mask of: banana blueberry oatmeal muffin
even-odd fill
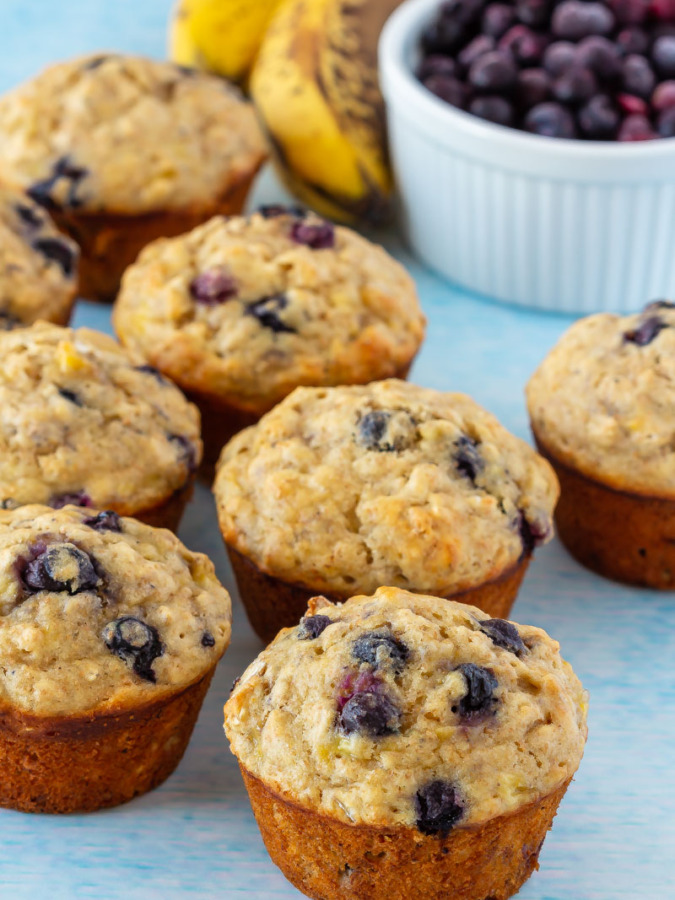
[[[63,325],[68,323],[76,292],[79,251],[76,244],[58,231],[46,211],[32,201],[27,195],[0,185],[0,330],[7,330],[42,319]]]
[[[57,508],[70,504],[110,510],[123,515],[131,515],[153,525],[176,528],[190,494],[201,453],[198,410],[170,382],[107,336],[87,329],[72,330],[40,322],[30,327],[0,334],[0,506],[5,509],[38,502]]]
[[[251,182],[266,156],[263,139],[251,105],[222,80],[168,63],[115,54],[100,54],[55,65],[0,98],[1,180],[27,190],[34,199],[51,211],[59,227],[73,236],[83,249],[79,292],[89,298],[110,299],[116,293],[122,273],[146,243],[160,236],[182,233],[217,213],[240,213]]]
[[[675,333],[675,304],[664,300],[648,304],[642,313],[625,317],[609,314],[594,315],[574,323],[546,358],[528,384],[527,397],[533,432],[541,452],[550,460],[561,482],[562,493],[556,516],[560,536],[571,553],[584,565],[604,575],[620,581],[664,589],[675,589]]]
[[[255,631],[269,641],[281,627],[296,624],[312,595],[323,592],[332,600],[347,600],[354,592],[369,593],[384,584],[472,603],[492,614],[505,616],[510,609],[536,545],[550,539],[558,485],[550,466],[528,446],[505,430],[494,417],[465,395],[436,392],[393,379],[369,385],[327,389],[299,388],[253,427],[236,436],[223,451],[214,487],[220,524],[241,593]]]
[[[405,377],[423,339],[426,324],[411,277],[385,251],[347,228],[336,227],[312,214],[270,206],[249,217],[216,218],[185,236],[152,244],[126,273],[113,318],[120,341],[144,354],[151,363],[176,382],[202,409],[206,460],[214,464],[223,445],[234,433],[253,423],[299,385],[325,385],[364,383],[393,376]]]
[[[185,750],[216,665],[229,643],[231,620],[230,597],[217,580],[210,560],[187,550],[173,534],[109,512],[100,513],[71,506],[57,511],[41,506],[28,506],[0,513],[0,671],[0,764],[3,775],[0,785],[0,805],[31,812],[74,812],[116,805],[157,786],[174,770]]]
[[[536,868],[538,855],[559,803],[580,762],[586,738],[587,695],[569,665],[559,655],[559,645],[542,630],[488,617],[478,608],[387,587],[337,606],[315,597],[298,627],[285,630],[246,670],[225,707],[225,730],[239,763],[267,850],[289,880],[310,897],[349,900],[442,900],[504,900],[512,895]]]

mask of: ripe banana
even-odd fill
[[[232,81],[245,82],[272,15],[283,0],[178,0],[174,10],[169,36],[169,53],[172,60],[182,65],[207,69]]]
[[[377,70],[377,40],[386,19],[401,0],[284,0],[268,27],[251,75],[251,94],[269,137],[278,171],[291,191],[320,213],[342,221],[382,222],[389,214],[392,179],[387,156],[384,104],[379,88]]]

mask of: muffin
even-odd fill
[[[52,213],[59,227],[78,242],[82,251],[79,291],[90,299],[111,299],[117,291],[121,275],[145,244],[160,236],[183,233],[217,213],[240,213],[253,178],[266,156],[263,139],[250,104],[222,80],[168,63],[116,54],[101,54],[57,64],[0,98],[0,140],[3,150],[0,162],[0,179],[25,190]]]
[[[362,383],[393,376],[405,377],[423,339],[425,322],[411,277],[385,251],[348,229],[334,226],[312,214],[266,206],[252,217],[217,218],[178,239],[158,241],[146,249],[126,274],[112,319],[121,342],[138,351],[182,388],[202,410],[206,461],[214,464],[223,445],[234,433],[252,424],[299,385],[326,385]]]
[[[111,510],[122,515],[131,515],[153,525],[176,528],[191,491],[201,452],[198,411],[170,382],[107,336],[87,329],[68,329],[40,322],[28,328],[0,333],[0,506],[5,509],[36,503],[58,508],[68,504]]]
[[[0,665],[4,674],[0,686],[0,806],[31,812],[88,811],[122,803],[159,785],[175,769],[186,747],[216,665],[229,643],[231,618],[230,597],[215,577],[213,566],[204,555],[191,553],[170,533],[109,512],[96,512],[71,506],[57,511],[41,506],[28,506],[0,513],[0,574],[2,613],[0,620]]]
[[[247,668],[225,707],[225,730],[241,769],[267,850],[288,879],[308,896],[325,900],[442,900],[504,900],[514,894],[537,866],[539,851],[560,802],[580,762],[586,738],[586,695],[569,665],[559,655],[559,645],[542,630],[487,617],[479,608],[387,587],[337,606],[315,597],[298,627],[286,630]]]
[[[572,555],[587,567],[611,579],[652,588],[675,589],[675,369],[675,303],[660,301],[648,305],[642,313],[625,317],[609,314],[594,315],[577,322],[569,329],[533,375],[526,390],[533,432],[541,453],[549,459],[560,479],[562,495],[555,517],[561,539]]]
[[[47,213],[25,194],[0,184],[0,331],[29,324],[41,319],[63,325],[68,324],[76,292],[79,251],[76,244],[59,232]]]
[[[236,436],[223,451],[214,487],[220,524],[243,601],[255,631],[267,641],[282,627],[296,624],[313,594],[321,593],[336,602],[387,585],[472,603],[492,615],[507,616],[536,545],[550,539],[558,485],[550,466],[528,446],[505,430],[496,419],[465,395],[439,392],[392,380],[364,386],[298,389],[253,427]]]

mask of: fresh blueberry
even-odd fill
[[[546,102],[535,105],[527,114],[524,124],[527,131],[542,136],[560,138],[574,138],[576,134],[576,128],[572,115],[564,106],[554,102]]]
[[[83,520],[83,524],[99,532],[122,532],[122,527],[121,520],[118,514],[112,510],[106,510],[94,516],[88,517]]]
[[[621,25],[638,25],[642,23],[647,16],[650,0],[607,0],[608,5],[615,15],[617,22]]]
[[[455,61],[450,57],[438,54],[434,54],[423,59],[420,64],[417,70],[417,76],[419,80],[423,82],[431,76],[441,76],[452,77],[456,74],[457,68]]]
[[[658,38],[653,44],[651,56],[657,70],[662,78],[671,78],[675,76],[675,37],[666,35]]]
[[[425,835],[446,834],[458,823],[464,814],[465,808],[458,790],[455,786],[446,781],[436,780],[425,785],[417,791],[415,798],[416,824],[419,831]]]
[[[622,68],[620,52],[612,41],[604,37],[595,35],[586,38],[578,44],[575,61],[575,65],[589,69],[600,79],[604,82],[613,82],[620,77]]]
[[[578,115],[579,126],[584,135],[591,140],[611,140],[616,137],[620,121],[620,117],[615,105],[607,95],[598,94],[590,99],[586,105],[581,108]]]
[[[221,267],[205,271],[194,278],[191,282],[189,288],[191,297],[198,303],[209,306],[219,305],[236,296],[238,292],[237,282],[231,274]]]
[[[518,18],[525,25],[539,28],[547,24],[551,10],[551,0],[516,0],[515,5]]]
[[[177,448],[180,461],[185,464],[190,472],[195,472],[197,467],[196,458],[196,451],[194,445],[185,436],[176,434],[168,434],[167,439]]]
[[[52,191],[59,180],[64,179],[70,183],[64,205],[68,208],[74,209],[81,206],[82,202],[77,195],[80,182],[87,176],[88,172],[85,168],[79,167],[73,164],[67,155],[57,160],[53,167],[51,176],[35,183],[27,189],[26,193],[38,204],[53,211],[59,211],[63,206],[53,198]]]
[[[410,654],[409,649],[405,643],[397,639],[388,631],[372,631],[364,634],[357,638],[352,647],[352,656],[356,659],[371,666],[376,670],[385,667],[391,667],[394,672],[399,672],[404,668]]]
[[[505,620],[493,618],[484,621],[480,623],[480,630],[490,638],[495,645],[516,655],[520,655],[526,651],[526,647],[517,629],[512,623]]]
[[[482,471],[484,464],[479,448],[478,442],[466,435],[461,435],[455,443],[456,451],[454,456],[456,469],[469,479],[475,485],[477,475]]]
[[[377,693],[371,692],[356,693],[346,702],[338,716],[338,727],[345,735],[361,734],[374,738],[396,733],[400,728],[401,713],[398,707],[386,693],[381,691]]]
[[[594,75],[589,69],[573,66],[554,81],[552,88],[554,97],[561,102],[570,105],[578,105],[587,101],[596,93],[598,85]]]
[[[483,33],[496,39],[501,38],[515,22],[515,11],[512,6],[502,3],[490,3],[485,9],[483,14],[481,28]]]
[[[304,617],[301,620],[297,636],[299,640],[313,640],[319,637],[327,627],[334,623],[327,615],[319,615]]]
[[[466,41],[467,30],[466,25],[458,20],[447,17],[434,20],[424,29],[421,40],[422,47],[426,55],[451,54],[457,51]]]
[[[324,221],[319,223],[295,222],[291,228],[291,236],[292,240],[299,244],[307,246],[314,250],[325,249],[332,249],[335,245],[335,228],[333,224]]]
[[[623,121],[620,127],[617,139],[621,142],[630,142],[651,140],[657,137],[656,133],[653,129],[650,120],[644,115],[635,114],[637,115],[628,115]]]
[[[449,104],[458,108],[463,108],[467,97],[467,90],[466,85],[454,77],[442,75],[431,75],[424,80],[423,84],[427,89],[440,99]]]
[[[49,505],[54,509],[60,509],[66,506],[71,505],[87,508],[93,505],[91,497],[84,490],[52,496]]]
[[[202,647],[206,648],[210,648],[216,645],[216,641],[213,635],[208,631],[204,631],[201,638],[200,642]]]
[[[457,61],[462,70],[467,71],[476,60],[487,53],[495,50],[496,44],[494,38],[486,35],[479,35],[466,45],[457,57]]]
[[[577,49],[576,45],[568,41],[556,41],[548,46],[545,51],[543,57],[543,66],[548,73],[554,77],[558,77],[575,65],[577,58]]]
[[[482,119],[504,126],[512,126],[514,119],[514,113],[513,106],[508,101],[501,97],[488,95],[476,97],[469,105],[469,112]]]
[[[551,88],[551,79],[547,72],[540,68],[523,69],[519,74],[515,94],[516,99],[521,109],[528,109],[549,99]]]
[[[517,79],[518,70],[512,56],[504,51],[499,50],[484,54],[475,61],[469,70],[468,81],[476,90],[486,93],[507,91],[514,87]]]
[[[510,54],[521,67],[528,67],[540,64],[548,42],[546,38],[540,34],[534,32],[525,25],[519,24],[509,29],[499,42],[499,50]]]
[[[103,630],[102,637],[107,648],[131,666],[136,675],[145,680],[156,683],[156,676],[152,668],[153,661],[164,654],[164,649],[156,629],[132,616],[124,616],[107,624]]]
[[[551,21],[551,31],[557,37],[577,41],[591,35],[608,35],[615,26],[615,18],[610,9],[601,2],[582,2],[582,0],[566,0],[555,7]]]
[[[623,62],[622,85],[625,92],[648,100],[653,92],[656,82],[656,77],[647,59],[637,54],[631,54]]]
[[[100,581],[93,562],[89,555],[71,543],[59,543],[46,546],[42,545],[35,548],[37,552],[32,559],[23,564],[22,578],[25,585],[31,592],[45,591],[66,592],[72,595],[96,588]]]
[[[475,719],[483,716],[491,712],[497,702],[494,693],[498,686],[498,682],[491,670],[472,663],[466,663],[457,667],[465,679],[467,692],[460,700],[457,706],[452,708],[464,719]]]
[[[650,344],[657,336],[660,332],[669,326],[659,316],[650,316],[643,320],[638,327],[624,333],[624,340],[642,347]]]
[[[284,322],[278,314],[288,306],[288,297],[283,293],[262,298],[250,304],[246,308],[246,315],[249,315],[257,319],[261,326],[268,328],[275,333],[297,333],[296,329]]]
[[[56,238],[41,238],[34,240],[32,247],[49,260],[57,263],[66,277],[72,276],[75,270],[76,252],[67,244],[63,240]]]
[[[617,97],[617,102],[621,110],[627,115],[638,115],[644,117],[648,117],[648,107],[646,101],[639,97],[627,94],[619,94]]]
[[[648,52],[650,41],[649,37],[643,29],[638,27],[629,27],[622,30],[616,37],[616,44],[620,52],[625,56],[632,54],[638,54],[642,55]]]
[[[675,80],[668,80],[660,83],[656,88],[651,99],[652,106],[659,112],[670,108],[675,107]]]

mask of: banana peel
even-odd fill
[[[169,55],[172,60],[181,65],[203,69],[218,74],[235,83],[245,83],[270,20],[284,0],[179,0],[174,9],[169,32]]]
[[[270,23],[257,56],[250,78],[251,94],[269,138],[275,164],[283,181],[296,196],[325,216],[350,223],[380,224],[389,217],[393,185],[387,150],[384,104],[379,87],[377,69],[377,41],[385,21],[402,0],[284,0]]]

